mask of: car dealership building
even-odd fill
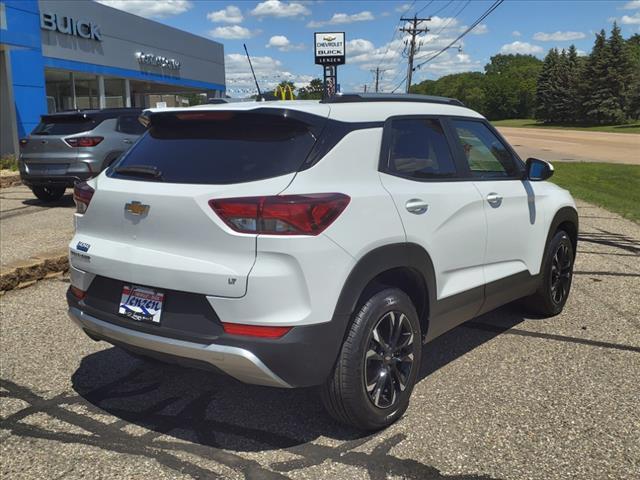
[[[88,0],[0,0],[0,154],[17,153],[18,139],[28,134],[37,124],[41,114],[74,109],[118,107],[150,107],[186,105],[194,94],[206,94],[208,98],[222,96],[225,90],[224,49],[220,43]]]

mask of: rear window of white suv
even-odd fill
[[[179,112],[152,114],[149,130],[108,172],[111,177],[140,180],[159,181],[171,183],[220,184],[240,183],[270,178],[297,171],[311,150],[326,119],[304,114],[297,115],[286,110],[266,109],[266,112],[208,111]]]

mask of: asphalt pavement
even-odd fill
[[[518,306],[507,306],[462,325],[424,347],[422,370],[407,415],[387,430],[368,435],[338,425],[324,413],[316,389],[283,390],[245,385],[232,379],[205,372],[138,360],[107,344],[92,342],[66,316],[65,292],[68,279],[44,280],[27,289],[10,291],[0,297],[0,380],[0,477],[10,479],[75,478],[139,478],[364,479],[405,478],[427,480],[534,479],[638,479],[640,461],[640,226],[599,208],[580,203],[581,231],[572,293],[563,314],[543,320],[523,315]]]

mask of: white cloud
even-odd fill
[[[143,17],[149,17],[162,18],[183,13],[190,9],[193,5],[190,0],[166,0],[160,1],[138,0],[97,0],[99,3]]]
[[[297,88],[307,85],[316,76],[305,74],[295,74],[283,68],[282,62],[269,56],[252,57],[252,62],[261,90],[265,91],[273,89],[283,80],[292,81]],[[256,93],[255,83],[247,60],[244,53],[234,53],[225,55],[226,82],[227,84],[227,93],[235,97],[248,97]]]
[[[347,24],[357,22],[374,20],[375,18],[370,11],[364,11],[355,14],[335,13],[329,20],[323,21],[312,21],[307,24],[307,27],[312,28],[321,27],[327,25],[332,25]]]
[[[543,48],[539,46],[531,44],[526,42],[515,41],[511,43],[503,45],[500,49],[500,53],[507,54],[536,54],[543,53]]]
[[[374,50],[374,44],[368,40],[362,39],[354,39],[346,42],[346,50],[348,54],[355,54],[367,52]]]
[[[569,31],[557,31],[552,33],[538,32],[533,35],[534,40],[547,42],[548,41],[566,41],[577,40],[585,38],[586,36],[583,32]]]
[[[512,36],[516,37],[520,37],[522,35],[520,31],[515,30],[515,31],[512,32]]]
[[[247,28],[237,25],[233,25],[231,26],[218,27],[209,32],[210,36],[217,38],[227,39],[230,40],[247,39],[252,37],[260,32],[252,32]]]
[[[280,51],[284,52],[294,50],[300,50],[304,49],[304,44],[299,44],[297,45],[291,44],[290,40],[284,35],[275,35],[270,38],[268,43],[264,46],[267,48],[276,48]]]
[[[622,24],[629,25],[633,25],[640,24],[640,12],[639,12],[631,16],[627,15],[623,16],[620,21]]]
[[[489,32],[488,27],[486,24],[480,24],[474,28],[470,33],[473,34],[478,35],[485,34]]]
[[[396,10],[394,11],[402,13],[405,12],[411,8],[411,4],[407,3],[400,5],[394,9]]]
[[[311,11],[301,3],[293,2],[288,3],[280,0],[268,0],[259,3],[250,13],[255,16],[265,17],[269,16],[283,18],[297,16],[303,16],[310,15]]]
[[[209,12],[207,15],[207,19],[215,23],[219,22],[237,24],[242,22],[244,18],[241,11],[239,7],[232,5],[230,5],[225,8],[221,10]]]
[[[632,1],[628,1],[622,8],[626,10],[640,9],[640,0],[630,0]]]

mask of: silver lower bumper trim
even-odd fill
[[[69,307],[69,316],[80,328],[96,334],[107,341],[111,340],[137,347],[190,359],[204,361],[223,371],[229,375],[245,383],[284,388],[292,388],[274,373],[257,357],[250,351],[236,347],[212,344],[206,345],[154,335],[118,326],[98,319],[86,313],[75,307]]]

